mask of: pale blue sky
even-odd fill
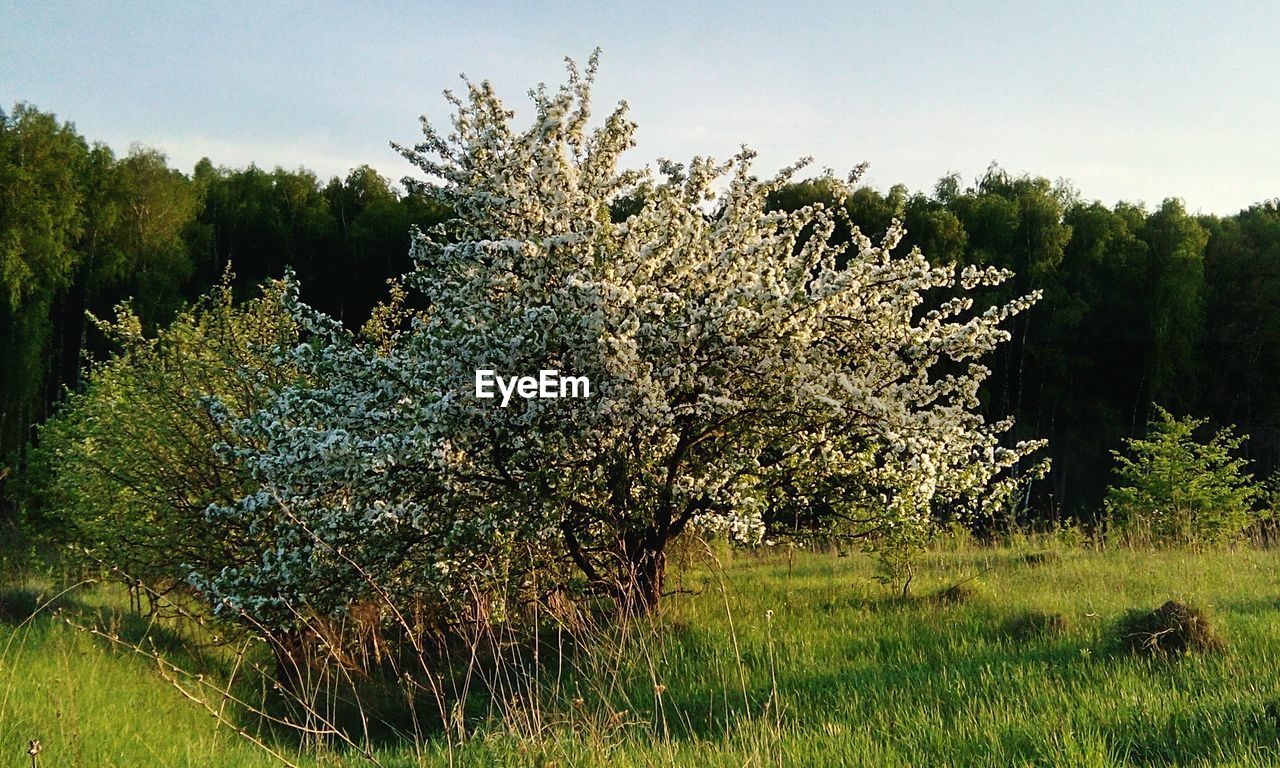
[[[640,127],[632,164],[704,153],[723,158],[744,142],[760,152],[760,171],[769,173],[805,154],[839,171],[870,161],[869,181],[882,189],[898,181],[923,190],[951,170],[971,181],[994,159],[1011,171],[1070,178],[1088,199],[1158,202],[1166,196],[1181,196],[1193,211],[1228,213],[1280,193],[1280,3],[981,3],[672,3],[664,2],[392,3],[216,3],[94,4],[0,0],[0,105],[24,100],[74,121],[83,134],[124,151],[133,140],[161,147],[184,170],[205,154],[223,165],[307,166],[327,177],[366,161],[394,179],[412,170],[387,144],[417,139],[417,115],[448,118],[440,90],[457,86],[459,73],[490,80],[519,112],[530,85],[560,80],[564,55],[584,60],[596,45],[604,50],[596,98],[605,103],[627,98]]]

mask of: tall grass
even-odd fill
[[[1025,547],[932,552],[917,571],[914,599],[904,600],[872,580],[875,565],[863,557],[806,552],[727,555],[724,570],[696,565],[678,572],[680,592],[667,600],[660,616],[620,626],[581,627],[593,640],[585,646],[552,631],[538,639],[538,647],[491,642],[505,653],[505,663],[478,666],[472,705],[436,716],[424,705],[420,727],[356,729],[358,746],[307,743],[183,678],[224,714],[221,723],[164,680],[153,657],[128,650],[110,638],[150,649],[182,668],[224,682],[235,668],[238,648],[186,644],[191,627],[152,623],[129,612],[124,596],[108,589],[81,590],[63,598],[63,613],[106,631],[100,636],[77,630],[45,611],[25,624],[0,609],[0,765],[21,764],[29,738],[42,740],[42,765],[239,766],[280,764],[234,730],[243,727],[296,764],[646,766],[837,765],[841,766],[950,765],[1280,765],[1280,569],[1274,552],[1256,549],[1216,552],[1063,549],[1052,557],[1029,557]],[[1223,653],[1150,660],[1122,653],[1115,641],[1115,624],[1130,608],[1155,608],[1172,598],[1206,609],[1227,643]],[[1061,618],[1059,631],[1023,634],[1008,629],[1031,612]],[[241,670],[234,694],[248,701],[263,683]],[[960,598],[944,602],[931,596],[980,572]],[[408,699],[374,706],[391,721],[409,706]],[[7,603],[35,602],[31,592],[7,591]],[[50,585],[25,586],[52,595]]]

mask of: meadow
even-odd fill
[[[351,748],[300,743],[294,735],[273,731],[234,703],[204,696],[222,722],[167,681],[156,661],[110,640],[111,636],[152,649],[181,668],[221,680],[238,673],[237,696],[266,693],[227,648],[208,648],[187,641],[205,630],[146,619],[114,587],[75,588],[30,619],[26,617],[59,588],[50,579],[29,578],[0,593],[0,765],[30,765],[29,740],[42,742],[37,765],[64,766],[474,765],[587,766],[944,766],[1280,765],[1280,571],[1274,551],[1250,548],[1216,552],[1015,548],[935,550],[923,560],[909,599],[873,581],[874,562],[863,555],[826,552],[721,552],[719,568],[697,561],[676,574],[677,591],[646,626],[619,633],[585,659],[549,653],[539,672],[538,694],[468,709],[445,729],[436,717],[414,737],[405,729],[371,729],[366,756]],[[1149,658],[1123,650],[1116,625],[1127,610],[1155,608],[1171,598],[1204,608],[1226,644],[1221,652]],[[236,733],[229,723],[255,735],[279,757]]]

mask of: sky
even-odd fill
[[[1158,204],[1167,197],[1181,197],[1192,212],[1228,214],[1280,193],[1280,3],[1087,2],[879,3],[843,2],[607,2],[77,3],[0,1],[0,109],[24,100],[74,123],[82,134],[124,153],[134,141],[160,148],[184,171],[205,155],[221,166],[308,167],[325,179],[366,162],[394,180],[414,171],[388,144],[415,142],[420,114],[444,125],[450,115],[441,90],[461,87],[459,75],[489,80],[521,119],[529,115],[526,91],[539,82],[560,83],[566,55],[583,62],[597,46],[602,50],[596,113],[625,98],[640,129],[628,162],[639,167],[660,158],[727,157],[744,144],[759,152],[757,168],[766,175],[803,157],[842,173],[868,161],[867,183],[885,190],[895,182],[926,192],[948,172],[971,184],[994,160],[1008,171],[1070,180],[1085,199]]]

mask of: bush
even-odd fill
[[[1259,542],[1270,543],[1280,538],[1277,534],[1280,529],[1280,469],[1270,475],[1262,484],[1260,491],[1260,509],[1256,518],[1254,535]]]
[[[40,596],[28,589],[14,589],[0,590],[0,623],[5,623],[17,625],[25,621],[37,611],[41,604]]]
[[[230,564],[251,555],[245,532],[206,520],[206,507],[240,497],[246,489],[246,472],[233,460],[213,448],[232,436],[210,412],[206,399],[216,395],[229,409],[244,410],[260,407],[266,392],[294,378],[292,370],[275,362],[268,349],[296,342],[297,332],[281,301],[282,284],[268,284],[263,296],[236,307],[226,286],[182,313],[153,339],[142,336],[140,320],[124,305],[113,322],[97,323],[121,348],[119,354],[89,370],[83,392],[68,395],[53,418],[42,426],[21,485],[25,526],[34,538],[70,545],[92,564],[107,566],[152,590],[163,591],[186,582],[189,570],[200,564]]]
[[[1051,550],[1041,551],[1026,553],[1019,558],[1022,563],[1031,566],[1038,566],[1060,562],[1062,558],[1059,552]]]
[[[1019,615],[1008,621],[1005,627],[1005,634],[1018,641],[1025,642],[1041,637],[1056,636],[1065,633],[1068,627],[1067,619],[1061,614],[1030,611]]]
[[[969,580],[940,589],[931,596],[933,601],[943,605],[958,605],[967,603],[978,597],[982,591],[979,583]]]
[[[1119,638],[1124,648],[1130,652],[1162,657],[1197,651],[1221,651],[1225,646],[1225,642],[1213,627],[1206,614],[1199,608],[1170,600],[1154,611],[1133,610],[1120,619],[1118,627]]]
[[[1229,428],[1216,432],[1207,443],[1198,442],[1193,435],[1207,420],[1176,417],[1158,406],[1146,439],[1126,439],[1126,452],[1113,452],[1117,462],[1115,483],[1109,488],[1105,502],[1106,513],[1117,528],[1132,537],[1164,543],[1194,543],[1223,544],[1240,539],[1254,522],[1253,502],[1260,493],[1244,470],[1248,461],[1233,455],[1247,438],[1234,435]]]

